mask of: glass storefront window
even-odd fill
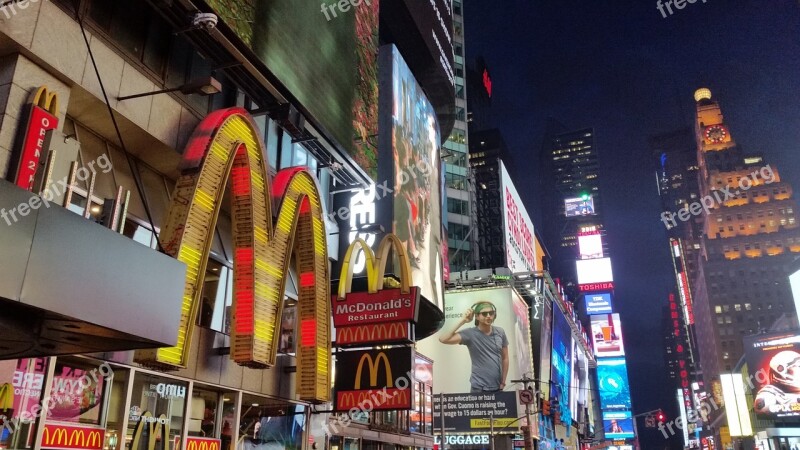
[[[126,450],[173,450],[175,438],[180,436],[182,432],[183,421],[188,383],[179,380],[161,377],[145,373],[136,373],[134,377],[126,436]]]
[[[96,425],[101,425],[102,409],[105,398],[106,386],[111,380],[104,377],[102,372],[98,368],[100,364],[84,361],[59,358],[56,363],[54,375],[51,385],[48,421],[68,422],[77,424]]]
[[[28,449],[33,447],[33,428],[36,417],[36,412],[41,405],[41,400],[47,364],[45,358],[24,358],[24,359],[0,361],[0,448],[7,449]]]
[[[278,351],[282,353],[295,353],[296,349],[296,333],[295,328],[297,307],[296,306],[296,301],[292,301],[286,300],[283,310],[281,321],[281,334]]]
[[[242,411],[240,419],[240,432],[237,450],[266,450],[289,449],[301,449],[303,433],[305,426],[306,411],[304,405],[297,405],[247,394],[243,396]]]
[[[106,414],[106,440],[104,450],[115,450],[119,449],[120,441],[119,435],[122,430],[122,423],[126,413],[125,409],[126,397],[126,387],[130,374],[129,370],[121,368],[113,368],[113,376],[109,382],[110,384],[108,406],[108,410]]]

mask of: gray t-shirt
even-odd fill
[[[478,327],[469,328],[459,332],[461,339],[461,345],[467,346],[470,354],[472,366],[470,381],[473,390],[499,390],[502,375],[501,356],[502,349],[508,346],[508,340],[503,329],[499,327],[493,326],[492,331],[489,335],[484,334]]]

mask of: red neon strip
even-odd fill
[[[306,347],[312,347],[316,345],[316,340],[317,324],[315,320],[311,319],[305,319],[301,321],[301,346]]]
[[[239,197],[248,195],[250,192],[250,172],[249,167],[243,166],[241,167],[236,167],[232,168],[231,175],[232,191],[233,195]]]
[[[315,276],[314,272],[305,272],[307,273],[302,273],[300,276],[300,286],[304,288],[307,287],[313,287],[315,284]]]

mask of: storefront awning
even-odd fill
[[[39,197],[0,179],[0,330],[0,359],[65,354],[116,351],[169,346],[176,344],[186,268],[184,264],[53,204],[48,205]]]

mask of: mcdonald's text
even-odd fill
[[[384,289],[375,293],[361,292],[349,293],[344,300],[339,300],[335,293],[332,298],[334,326],[341,327],[374,323],[408,321],[416,322],[419,308],[419,287],[410,287],[410,294],[403,294],[400,289]]]

